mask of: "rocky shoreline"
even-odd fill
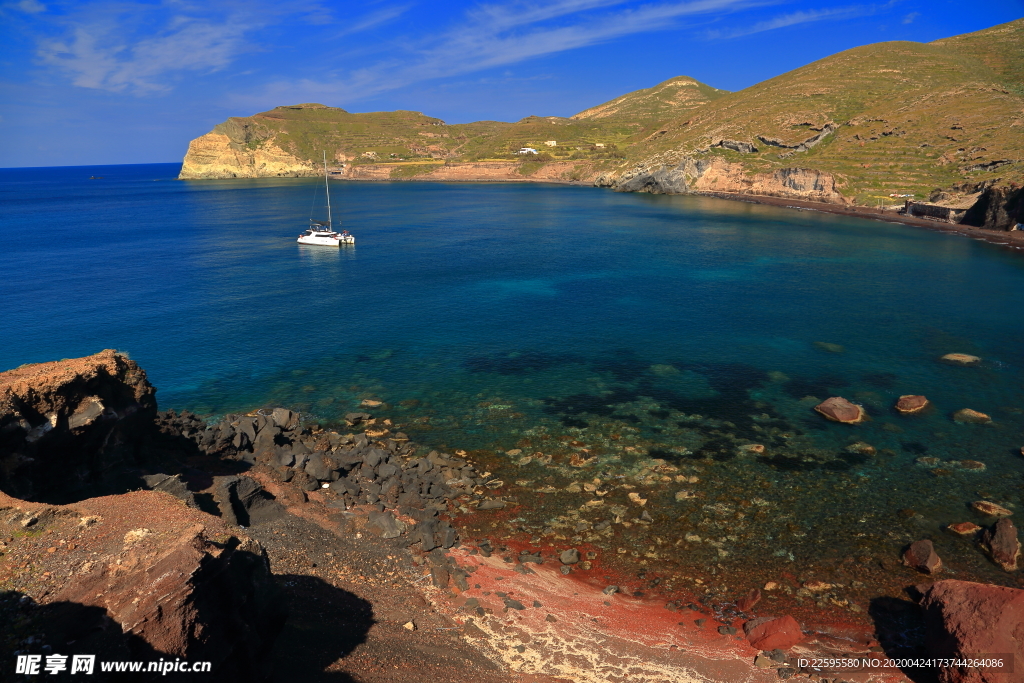
[[[657,574],[606,561],[602,546],[576,539],[538,543],[514,529],[521,501],[471,453],[430,450],[412,442],[390,419],[373,415],[387,406],[368,400],[336,429],[308,422],[284,407],[209,421],[190,413],[157,412],[154,390],[140,367],[120,354],[109,350],[91,357],[27,366],[0,375],[0,615],[10,627],[0,634],[0,656],[5,667],[19,655],[94,653],[111,660],[179,658],[210,661],[220,680],[315,680],[336,674],[362,681],[462,680],[467,666],[479,681],[767,681],[803,676],[813,681],[920,680],[921,671],[827,672],[800,663],[809,656],[954,656],[1024,651],[1006,635],[1024,627],[1022,589],[953,580],[919,583],[941,565],[929,540],[911,544],[902,560],[922,579],[907,586],[908,599],[876,598],[867,613],[835,608],[843,594],[833,584],[789,574],[712,602],[695,590],[666,590]],[[998,520],[980,541],[1003,570],[1016,573],[1021,550],[1011,511],[997,506],[980,511]],[[939,676],[943,682],[1013,680],[948,669]],[[823,416],[841,419],[844,405],[830,406]],[[802,607],[787,595],[812,599]],[[923,405],[904,397],[908,410]]]

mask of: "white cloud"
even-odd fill
[[[343,104],[426,80],[457,75],[520,62],[534,58],[600,44],[627,35],[680,28],[680,20],[686,17],[736,11],[759,5],[769,4],[774,0],[695,0],[642,5],[634,8],[623,8],[624,0],[558,0],[545,3],[517,2],[476,6],[459,23],[434,36],[410,42],[397,56],[329,77],[273,82],[259,95],[236,95],[233,102],[253,106],[263,106],[290,101],[327,101]]]
[[[725,33],[719,32],[712,32],[711,37],[734,38],[816,21],[842,19],[868,15],[874,13],[875,9],[869,6],[857,5],[841,8],[801,10],[756,23],[749,27]]]
[[[920,16],[920,12],[911,12],[905,16],[902,23],[905,24],[911,24],[916,18]]]

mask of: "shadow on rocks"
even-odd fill
[[[895,659],[904,658],[913,658],[925,656],[926,634],[925,617],[919,605],[910,599],[901,599],[893,597],[878,597],[871,600],[868,612],[874,623],[876,636],[886,657]],[[938,679],[937,671],[933,669],[909,668],[901,670],[913,683],[937,683]]]
[[[278,683],[311,683],[315,682],[346,683],[359,681],[358,677],[343,670],[344,664],[334,667],[335,662],[346,657],[367,640],[369,629],[376,623],[371,603],[349,592],[335,587],[315,577],[306,575],[277,575],[277,579],[286,594],[289,617],[275,644],[273,682]]]
[[[9,679],[0,675],[0,680],[32,680],[44,678],[49,681],[73,681],[86,679],[99,682],[187,681],[216,674],[198,674],[190,678],[188,674],[156,673],[103,672],[103,663],[176,661],[177,657],[158,651],[136,635],[123,633],[120,625],[110,617],[106,609],[73,602],[37,603],[29,596],[16,591],[0,591],[0,670],[7,674],[14,674],[18,655],[35,655],[41,657],[38,675],[24,678],[15,674]],[[95,655],[94,671],[91,676],[81,672],[70,674],[73,655]],[[48,656],[65,655],[66,670],[51,674],[44,669]]]

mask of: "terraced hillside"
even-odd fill
[[[726,174],[766,178],[782,169],[810,169],[833,176],[836,192],[862,206],[890,202],[892,194],[926,198],[937,188],[954,188],[969,192],[989,180],[1012,178],[1024,181],[1024,19],[980,32],[925,44],[906,42],[881,43],[848,50],[738,92],[725,95],[662,127],[654,136],[630,148],[628,159],[606,176],[605,183],[628,181],[689,160]],[[698,169],[675,180],[693,188],[702,172]],[[700,189],[710,189],[706,178]]]

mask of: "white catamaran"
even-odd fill
[[[339,247],[343,244],[355,245],[354,237],[345,230],[340,233],[333,230],[330,203],[328,178],[326,160],[326,151],[324,154],[325,189],[327,200],[327,222],[310,219],[310,227],[303,233],[298,236],[297,243],[306,245]]]

